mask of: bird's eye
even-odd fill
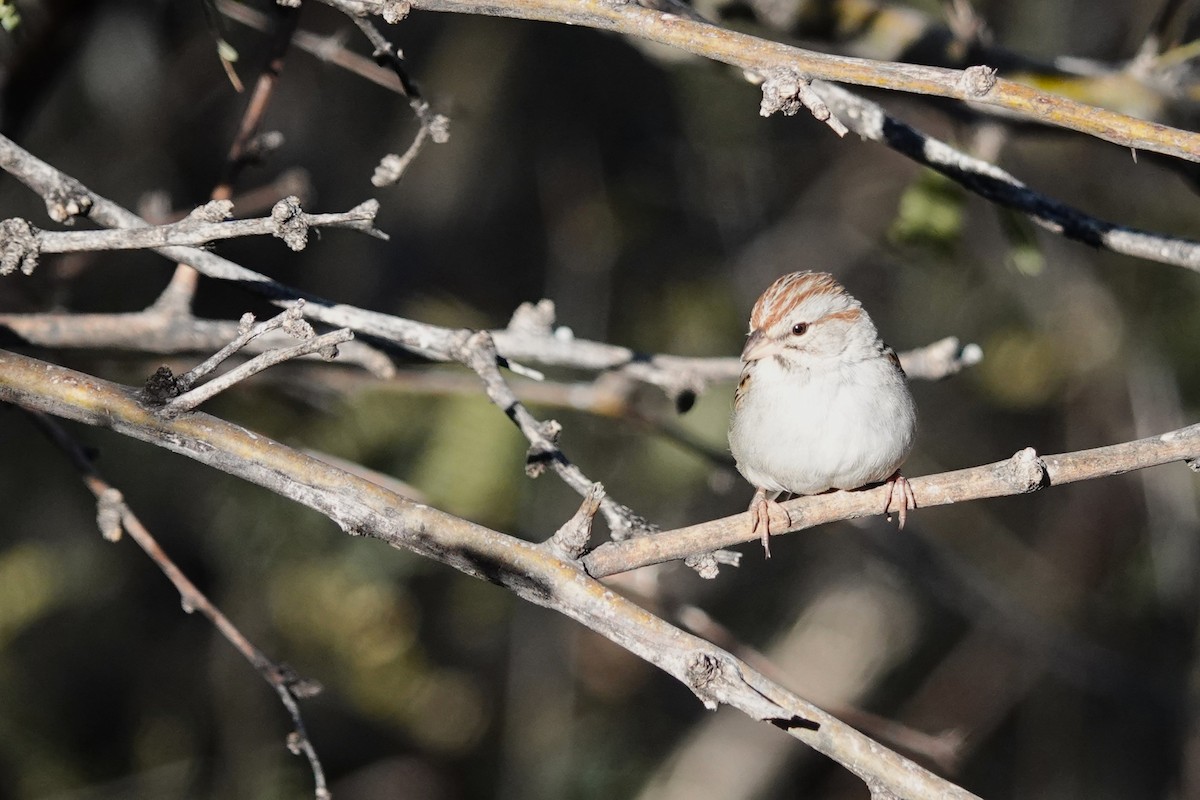
[[[794,325],[791,330],[791,333],[796,336],[800,336],[805,334],[809,327],[809,323],[802,322]]]

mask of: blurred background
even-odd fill
[[[1029,445],[1047,454],[1116,443],[1194,422],[1200,387],[1200,275],[1094,250],[1043,232],[877,145],[837,137],[811,118],[758,117],[759,92],[734,71],[582,28],[418,11],[388,32],[434,110],[452,117],[450,141],[426,146],[398,186],[377,191],[368,181],[381,156],[406,149],[418,126],[404,99],[293,47],[263,125],[285,137],[270,159],[240,176],[239,191],[300,192],[309,211],[340,211],[377,196],[389,242],[329,229],[297,255],[273,239],[220,242],[216,252],[307,292],[380,311],[456,327],[502,327],[518,303],[550,297],[574,334],[651,353],[736,356],[753,300],[777,274],[806,267],[831,271],[864,303],[891,344],[905,350],[950,335],[983,346],[984,362],[947,381],[913,385],[923,423],[907,475],[996,462]],[[818,529],[775,542],[770,562],[748,544],[741,566],[706,582],[680,565],[641,570],[613,583],[660,614],[756,660],[788,687],[985,798],[1200,797],[1200,732],[1197,728],[1198,517],[1195,474],[1173,465],[1035,494],[917,511],[902,534],[879,518]],[[338,798],[868,798],[864,784],[783,734],[728,709],[706,713],[684,686],[572,622],[417,556],[343,534],[325,518],[195,463],[103,430],[71,427],[166,550],[259,647],[326,689],[302,708]],[[69,465],[18,410],[0,410],[0,798],[287,798],[312,796],[309,769],[283,746],[290,724],[275,695],[202,617],[183,614],[176,591],[130,540],[109,545],[96,532],[94,502]],[[246,103],[217,59],[217,36],[237,50],[236,72],[251,86],[265,57],[267,37],[200,2],[17,1],[22,23],[4,37],[0,129],[38,156],[127,207],[187,210],[208,199]],[[350,369],[283,367],[220,397],[205,409],[290,444],[354,461],[404,481],[429,504],[526,539],[546,538],[579,504],[555,477],[526,478],[523,439],[462,370],[412,363],[386,383]],[[942,3],[763,2],[702,8],[741,29],[837,52],[936,63],[994,63],[1094,101],[1192,127],[1185,84],[1063,76],[1052,68],[1062,55],[1118,65],[1136,55],[1155,24],[1155,3],[977,1],[986,32],[956,49]],[[683,416],[661,393],[562,370],[543,391],[513,379],[540,417],[561,421],[565,453],[614,497],[666,529],[743,511],[752,491],[727,464],[725,434],[733,386],[714,386]],[[1106,220],[1197,239],[1198,200],[1183,168],[1079,135],[997,123],[929,99],[872,94],[902,120],[998,163],[1028,184]],[[140,311],[165,287],[173,266],[154,254],[47,257],[37,274],[0,281],[0,313]],[[184,370],[202,357],[24,347],[22,352],[136,386],[162,362]],[[225,320],[270,308],[249,293],[201,280],[196,313]],[[299,28],[371,52],[345,17],[309,1]],[[0,213],[53,228],[35,195],[7,176],[0,180]],[[1184,3],[1168,38],[1188,44],[1194,3]],[[588,384],[582,405],[560,387]]]

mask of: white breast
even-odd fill
[[[739,471],[754,485],[776,493],[815,494],[831,489],[851,489],[887,479],[898,469],[911,448],[915,430],[915,409],[906,381],[885,355],[845,365],[829,370],[787,370],[774,358],[756,362],[746,391],[732,419],[729,440]]]

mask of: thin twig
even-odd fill
[[[347,327],[394,343],[422,356],[441,361],[453,360],[449,353],[458,331],[405,320],[394,316],[338,304],[287,286],[208,251],[180,246],[156,247],[157,252],[174,261],[187,263],[203,274],[214,279],[235,281],[284,309],[300,299],[308,301],[306,316],[337,327]],[[0,136],[0,168],[12,174],[43,197],[52,218],[61,222],[76,216],[84,216],[107,227],[122,228],[144,228],[146,223],[130,211],[90,191],[80,183],[33,156],[5,137]]]
[[[292,38],[293,46],[315,57],[339,67],[380,86],[400,94],[405,94],[405,89],[394,70],[382,67],[375,61],[350,50],[344,46],[344,35],[340,33],[328,36],[323,36],[297,29]],[[216,0],[215,4],[217,11],[228,18],[260,31],[269,31],[270,23],[267,15],[244,4],[227,0]]]
[[[760,107],[760,115],[766,117],[780,111],[787,116],[794,116],[801,107],[807,108],[816,120],[823,122],[827,125],[840,137],[845,136],[848,130],[845,124],[835,115],[830,110],[821,98],[811,87],[812,79],[793,70],[776,68],[763,77],[761,86],[763,97]]]
[[[497,366],[497,352],[491,336],[486,330],[463,336],[454,351],[456,359],[475,372],[483,382],[487,397],[509,416],[530,444],[526,459],[526,473],[531,477],[537,477],[548,467],[582,497],[590,497],[595,483],[565,456],[557,441],[562,428],[555,420],[539,421],[522,404],[505,381]],[[657,528],[635,512],[604,494],[598,502],[614,540],[652,533]]]
[[[213,189],[211,200],[225,200],[231,198],[238,178],[247,165],[262,159],[262,154],[258,138],[262,122],[281,77],[287,54],[299,20],[299,8],[280,3],[272,5],[273,27],[265,63],[258,77],[225,160],[219,182]]]
[[[543,544],[558,556],[566,560],[576,560],[584,553],[592,535],[593,520],[603,501],[605,491],[601,483],[595,483],[589,490],[576,513]]]
[[[432,129],[423,118],[412,142],[404,153],[399,155],[392,153],[383,157],[372,176],[371,181],[372,185],[381,188],[397,184],[420,152],[426,140],[430,136]]]
[[[210,196],[212,201],[226,201],[232,198],[237,178],[250,161],[261,158],[265,149],[273,149],[279,142],[268,143],[258,138],[260,125],[281,74],[291,39],[299,20],[299,8],[279,3],[272,5],[272,34],[265,64],[259,75],[226,158],[221,175]],[[167,286],[155,301],[155,306],[176,311],[190,310],[198,279],[198,272],[190,265],[180,262]]]
[[[418,120],[420,127],[412,142],[403,155],[389,154],[382,159],[371,179],[372,184],[378,187],[391,186],[398,182],[409,165],[419,153],[427,138],[438,144],[448,142],[450,120],[445,115],[434,113],[429,103],[423,98],[417,85],[411,78],[404,67],[402,54],[378,29],[370,19],[357,14],[351,14],[351,19],[372,45],[376,62],[381,66],[391,69],[398,79],[403,94],[408,98],[410,106]]]
[[[181,393],[190,391],[200,379],[212,372],[222,363],[255,339],[273,330],[284,329],[292,338],[310,339],[316,334],[303,319],[303,301],[298,301],[297,304],[263,322],[256,324],[254,315],[249,313],[244,314],[238,324],[238,335],[227,344],[207,359],[177,379],[176,384]]]
[[[299,678],[289,668],[273,661],[252,643],[190,580],[169,557],[123,499],[120,492],[104,480],[82,447],[53,418],[39,411],[28,411],[30,417],[37,427],[67,455],[98,502],[98,522],[106,539],[114,542],[124,530],[159,568],[179,592],[183,609],[189,613],[199,611],[250,664],[276,692],[291,718],[294,729],[286,743],[292,752],[305,754],[314,777],[316,800],[329,800],[330,796],[320,760],[307,734],[297,700],[315,695],[322,688],[316,682]]]
[[[347,329],[339,329],[304,341],[291,347],[269,350],[240,365],[234,369],[196,388],[186,391],[167,403],[163,410],[166,415],[173,416],[193,409],[222,391],[249,377],[270,367],[288,360],[313,353],[318,353],[328,361],[337,356],[336,346],[354,338],[353,332]]]
[[[90,314],[57,312],[26,314],[0,314],[0,330],[26,344],[47,348],[76,348],[92,350],[122,350],[137,354],[156,354],[160,355],[210,353],[220,349],[239,335],[238,321],[195,318],[189,312],[177,313],[157,307],[138,312],[109,314]],[[359,339],[339,346],[338,365],[350,364],[363,368],[376,378],[389,379],[396,375],[396,365],[385,352]],[[245,352],[254,354],[292,343],[286,334],[274,331],[247,344]]]

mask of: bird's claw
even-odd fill
[[[889,492],[884,512],[890,522],[893,504],[896,504],[896,512],[898,519],[898,528],[902,530],[905,527],[908,511],[917,509],[916,499],[909,481],[898,472],[887,480]],[[897,492],[900,496],[897,504]]]
[[[766,489],[758,489],[748,509],[752,519],[752,534],[761,530],[761,540],[766,558],[770,558],[769,538],[771,534],[771,522],[770,517],[772,508],[778,508],[783,514],[786,520],[786,525],[790,528],[792,524],[790,513],[778,502],[767,497]]]

